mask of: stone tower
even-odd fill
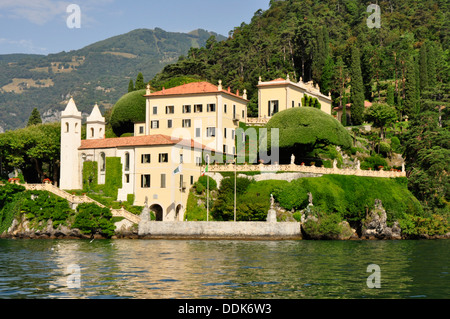
[[[86,133],[86,137],[88,140],[93,139],[103,139],[105,136],[105,119],[102,115],[97,104],[93,108],[92,112],[88,118],[86,123],[87,125]]]
[[[61,148],[60,171],[60,182],[59,187],[66,190],[81,189],[81,170],[79,162],[78,149],[81,145],[81,130],[82,114],[79,112],[73,99],[71,98],[65,110],[61,113]]]

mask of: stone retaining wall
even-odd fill
[[[169,222],[143,221],[139,225],[139,236],[153,238],[163,237],[168,238],[172,237],[179,238],[187,237],[190,238],[217,238],[238,239],[242,238],[249,239],[253,238],[288,239],[301,239],[301,230],[300,223],[296,222],[282,222],[278,223],[260,222]]]

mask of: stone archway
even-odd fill
[[[150,205],[150,210],[155,213],[156,221],[163,221],[163,209],[159,204],[155,204],[151,206]]]
[[[181,204],[180,204],[176,206],[175,215],[175,219],[173,220],[178,221],[182,221],[183,217],[183,208]]]

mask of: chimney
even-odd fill
[[[246,99],[247,99],[247,91],[245,88],[244,91],[243,98]]]
[[[218,91],[222,91],[223,87],[222,86],[222,80],[219,80],[218,83],[219,83],[218,87]]]
[[[231,92],[231,88],[229,86],[228,88],[228,92]]]
[[[239,95],[240,92],[239,91],[239,88],[236,93],[236,95],[240,96]]]

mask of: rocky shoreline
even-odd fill
[[[293,237],[267,236],[262,235],[258,236],[223,236],[211,234],[207,236],[193,235],[171,235],[165,236],[148,234],[140,236],[137,225],[118,223],[116,225],[116,234],[109,239],[162,239],[187,240],[421,240],[425,239],[429,240],[450,239],[450,233],[443,235],[431,235],[425,234],[414,236],[405,236],[402,232],[397,222],[394,222],[392,226],[388,228],[387,221],[387,215],[385,210],[382,205],[381,201],[377,201],[374,208],[367,214],[358,232],[351,227],[349,223],[345,221],[340,223],[342,231],[338,235],[328,236],[312,234],[308,234],[304,227],[305,223],[310,221],[317,222],[317,218],[312,215],[308,216],[302,214],[302,219],[300,224],[301,232],[298,236]],[[45,225],[40,224],[37,229],[31,226],[29,221],[23,216],[19,219],[14,219],[12,224],[7,231],[0,235],[0,239],[48,239],[52,240],[73,239],[89,240],[96,239],[108,239],[108,237],[100,233],[92,234],[84,234],[78,229],[60,225],[56,228],[53,227],[53,222],[49,219]]]

